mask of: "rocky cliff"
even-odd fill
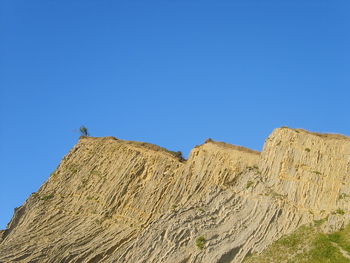
[[[16,209],[13,217],[6,230],[0,233],[0,262],[84,262],[88,263],[101,262],[160,262],[179,263],[202,262],[215,263],[242,262],[247,254],[261,252],[269,245],[283,235],[292,232],[301,225],[312,223],[315,219],[328,218],[323,231],[336,231],[349,221],[350,199],[350,138],[339,135],[313,133],[298,129],[278,128],[268,137],[261,153],[244,148],[210,140],[192,150],[187,161],[173,153],[155,145],[119,140],[112,137],[98,138],[82,137],[38,191],[32,194],[22,206]]]

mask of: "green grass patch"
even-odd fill
[[[246,189],[250,188],[254,183],[253,181],[249,180],[246,185]]]
[[[345,211],[342,209],[338,208],[338,209],[332,212],[332,214],[336,214],[343,215],[345,214]]]
[[[328,215],[327,217],[322,219],[316,220],[314,220],[314,224],[317,228],[318,227],[320,226],[328,220]]]
[[[340,200],[344,199],[349,197],[350,196],[345,193],[341,193],[338,198]]]
[[[53,194],[49,194],[49,195],[44,196],[39,199],[42,200],[46,201],[51,199],[55,197],[54,196]]]
[[[195,242],[196,246],[200,249],[202,250],[204,247],[206,240],[204,237],[205,236],[201,236],[197,238]]]
[[[251,254],[245,258],[244,263],[266,263],[275,262],[298,263],[350,263],[350,259],[346,257],[342,254],[341,249],[345,250],[350,256],[350,225],[339,231],[334,233],[328,234],[321,233],[319,227],[327,218],[315,221],[314,222],[314,226],[303,226],[299,228],[291,234],[283,237],[276,241],[260,254]]]

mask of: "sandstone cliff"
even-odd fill
[[[339,135],[311,133],[300,129],[278,128],[269,136],[261,153],[241,147],[210,141],[193,149],[188,160],[182,160],[172,153],[155,145],[119,140],[112,137],[100,138],[82,137],[76,146],[67,154],[48,180],[37,192],[32,194],[21,207],[17,208],[11,221],[5,231],[0,232],[0,262],[167,262],[171,263],[200,262],[242,262],[247,254],[262,251],[275,240],[300,226],[328,216],[324,231],[335,231],[349,221],[350,199],[350,138]]]

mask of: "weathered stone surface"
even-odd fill
[[[200,262],[241,262],[247,253],[262,251],[276,239],[303,224],[329,216],[324,231],[333,231],[343,226],[349,219],[350,139],[346,136],[318,134],[286,128],[279,128],[274,131],[267,140],[261,154],[241,147],[210,141],[193,149],[187,161],[183,161],[171,152],[154,145],[118,140],[112,137],[100,138],[82,137],[77,144],[64,158],[56,170],[39,190],[31,195],[23,205],[17,209],[6,230],[0,234],[0,262],[167,262],[171,263]],[[196,245],[196,240],[202,236],[202,245]]]
[[[268,186],[278,193],[285,195],[287,199],[297,205],[299,209],[309,210],[318,214],[322,212],[331,212],[338,208],[349,210],[350,186],[350,138],[344,136],[331,134],[320,134],[307,132],[299,129],[295,130],[286,128],[281,128],[275,130],[267,140],[263,149],[260,164],[265,179]]]

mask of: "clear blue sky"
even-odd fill
[[[287,126],[321,132],[332,132],[350,135],[349,101],[350,95],[350,0],[175,0],[169,1],[119,0],[0,0],[0,184],[0,228],[4,228],[11,217],[14,208],[21,205],[31,193],[36,191],[58,164],[62,158],[77,141],[79,135],[77,130],[81,124],[87,126],[93,136],[113,136],[124,139],[151,142],[172,150],[181,150],[187,155],[192,147],[209,138],[260,150],[266,137],[276,127]]]

